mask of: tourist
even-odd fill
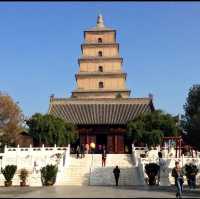
[[[85,156],[85,148],[84,144],[81,144],[80,150],[81,154],[81,158],[84,158]]]
[[[181,168],[180,169],[180,165],[179,162],[175,162],[175,166],[172,170],[172,177],[174,177],[175,181],[175,185],[177,189],[176,197],[178,198],[182,198],[183,186],[184,181],[183,176],[183,172]]]
[[[198,169],[196,165],[190,164],[192,169],[192,170],[188,177],[188,183],[190,190],[197,188],[196,187],[196,176],[198,172]]]
[[[77,159],[79,158],[80,150],[80,146],[78,144],[76,149]]]
[[[86,150],[86,154],[90,153],[89,152],[89,144],[86,144],[85,146]]]
[[[91,153],[94,154],[95,152],[96,144],[93,142],[90,143]]]
[[[102,167],[105,167],[106,163],[107,152],[106,151],[105,145],[103,145],[102,156]]]
[[[98,153],[101,154],[102,150],[102,145],[98,145]]]
[[[120,170],[117,165],[113,171],[114,176],[115,178],[116,186],[118,186],[118,183],[120,174]]]

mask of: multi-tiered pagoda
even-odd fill
[[[69,122],[76,124],[79,134],[81,143],[88,144],[95,142],[96,146],[105,144],[109,153],[124,153],[125,145],[124,134],[125,136],[127,122],[146,112],[153,111],[154,109],[151,97],[143,98],[130,98],[130,90],[127,89],[126,84],[126,80],[127,74],[123,72],[122,67],[123,60],[120,56],[119,51],[119,45],[116,41],[116,30],[109,28],[104,25],[103,17],[99,14],[96,26],[88,30],[84,31],[84,42],[81,46],[82,56],[78,59],[79,69],[78,73],[75,75],[77,84],[76,89],[72,91],[72,94],[70,98],[55,98],[53,95],[50,99],[49,113],[61,118]]]

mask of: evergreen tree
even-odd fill
[[[165,136],[175,136],[177,135],[178,131],[175,118],[170,115],[165,113],[160,110],[156,110],[156,111],[149,113],[148,113],[141,115],[132,121],[129,122],[127,126],[128,128],[127,135],[128,139],[135,142],[139,144],[143,143],[148,145],[149,146],[157,146],[155,145],[161,144],[162,138]]]
[[[200,149],[200,143],[199,145],[200,137],[200,85],[193,85],[190,89],[187,97],[186,102],[184,106],[185,114],[183,117],[182,124],[183,129],[186,131],[186,140],[188,143],[189,144]]]
[[[43,115],[39,113],[36,113],[26,122],[29,128],[29,133],[33,138],[35,144],[40,146],[43,144],[51,145],[52,146],[55,144],[59,146],[66,145],[73,142],[77,137],[77,136],[74,125],[70,123],[67,123],[63,120],[52,115],[47,114]]]

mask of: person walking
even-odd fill
[[[176,198],[182,198],[183,186],[184,181],[183,176],[183,172],[180,166],[179,162],[175,162],[175,166],[172,170],[172,177],[174,177],[175,181],[175,185],[177,189]]]
[[[87,155],[89,152],[89,145],[88,142],[85,146],[86,152]]]
[[[196,187],[196,176],[198,172],[198,169],[196,165],[190,164],[190,166],[192,170],[193,171],[188,174],[190,175],[187,175],[188,183],[190,190],[197,188]]]
[[[78,144],[76,150],[77,160],[79,158],[80,150],[80,146]]]
[[[107,152],[104,144],[102,152],[102,167],[105,167],[106,163]]]
[[[118,166],[116,166],[113,171],[114,176],[115,178],[116,186],[118,186],[118,183],[120,174],[120,170]]]
[[[81,154],[81,158],[84,158],[85,156],[85,148],[84,144],[81,144],[80,150]]]
[[[162,157],[162,153],[160,150],[158,153],[159,166],[158,177],[157,185],[160,185],[161,177],[162,176],[163,178],[163,174],[165,173],[162,173],[166,171],[166,163],[164,159]]]

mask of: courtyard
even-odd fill
[[[20,187],[14,186],[12,187],[0,187],[0,197],[3,198],[132,198],[139,197],[144,198],[142,197],[155,198],[175,198],[175,187],[171,186],[172,187],[165,187],[133,186],[121,186],[117,187],[113,186],[64,186],[42,187]],[[200,198],[200,189],[198,188],[194,191],[190,191],[186,186],[183,194],[183,198]]]

